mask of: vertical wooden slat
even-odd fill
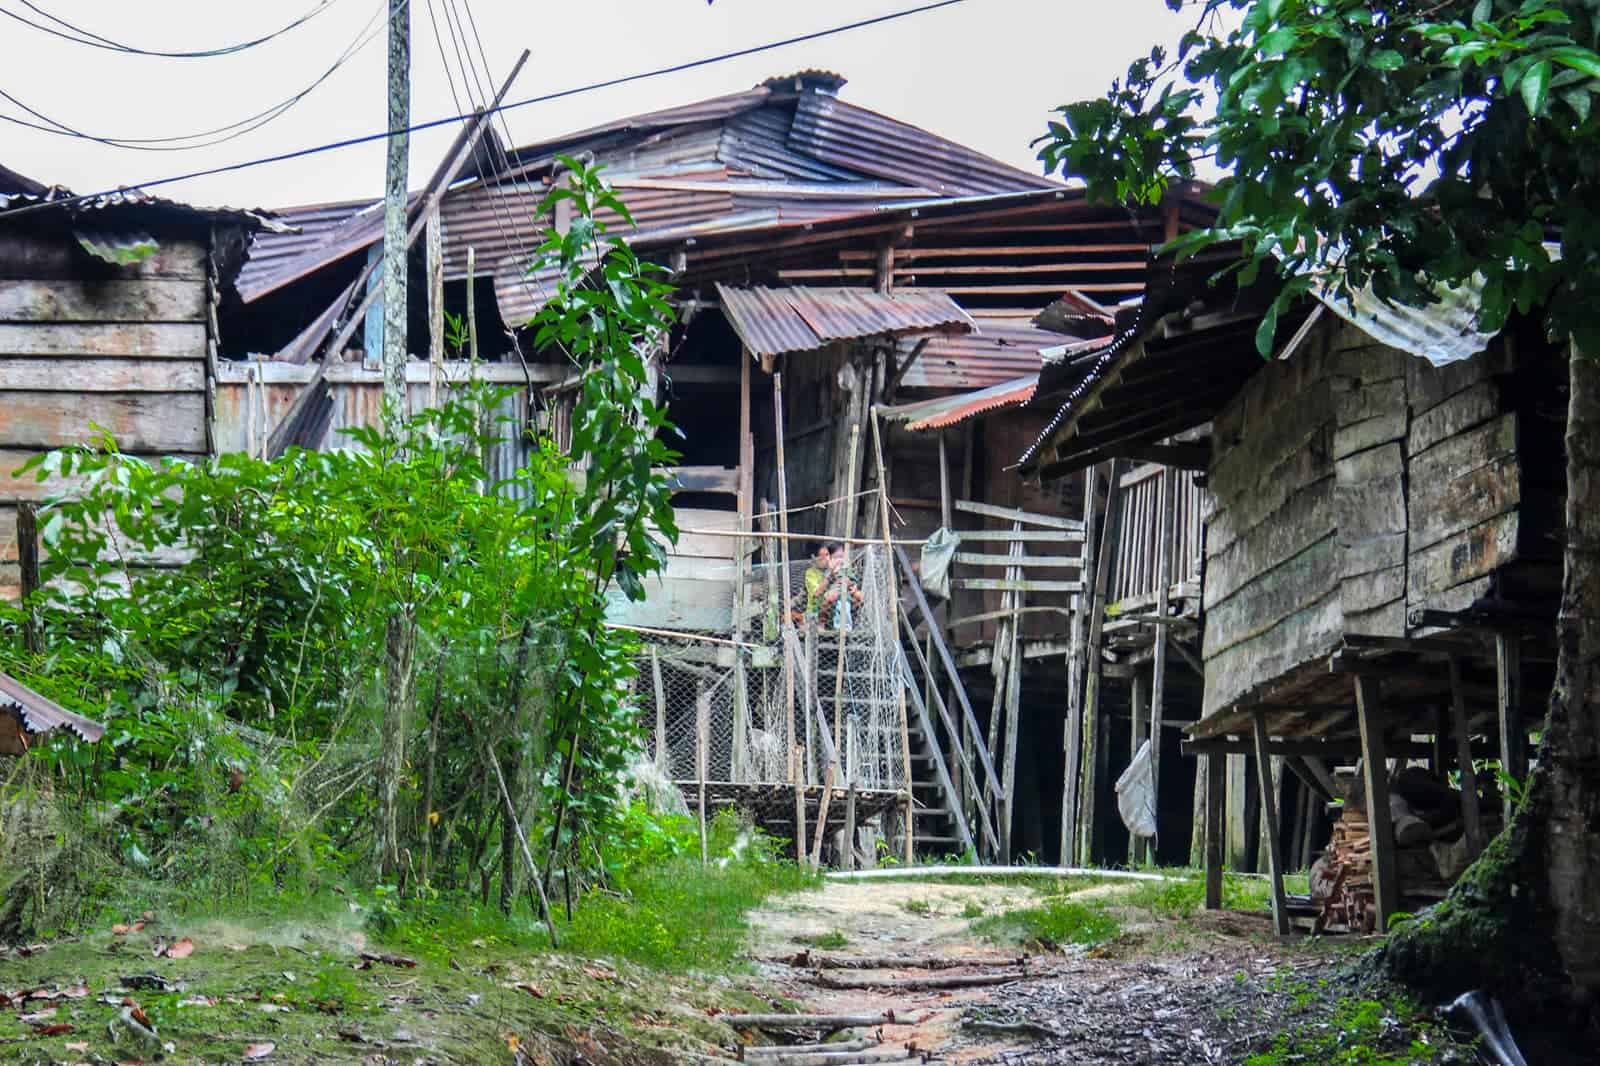
[[[1148,689],[1144,675],[1141,671],[1131,679],[1130,706],[1130,760],[1135,756],[1146,737],[1149,726],[1147,697]],[[1130,830],[1129,835],[1128,858],[1133,865],[1143,864],[1147,857],[1147,841]]]
[[[1249,872],[1250,824],[1246,791],[1248,772],[1248,756],[1241,754],[1225,755],[1227,780],[1226,791],[1226,828],[1228,859],[1230,868],[1238,872]]]
[[[1120,514],[1123,500],[1121,479],[1127,464],[1121,460],[1113,460],[1111,467],[1108,492],[1097,559],[1094,592],[1090,606],[1084,709],[1083,747],[1083,788],[1080,812],[1081,862],[1093,863],[1098,830],[1096,823],[1097,774],[1106,752],[1099,720],[1103,712],[1100,696],[1101,678],[1100,649],[1112,560],[1118,550]]]
[[[668,755],[667,709],[663,677],[657,647],[651,644],[651,663],[656,712],[656,738],[655,759],[658,769],[670,776],[671,772]]]
[[[24,648],[31,653],[42,652],[42,640],[36,611],[31,599],[41,585],[37,520],[37,504],[32,501],[19,501],[17,505],[16,524],[16,549],[20,574],[21,602],[24,612]]]
[[[1168,467],[1161,476],[1161,522],[1157,550],[1156,575],[1156,614],[1163,622],[1169,614],[1176,515],[1178,500],[1178,472]],[[1153,635],[1151,699],[1150,707],[1151,771],[1159,825],[1161,782],[1161,752],[1164,722],[1168,645],[1167,625],[1158,624]]]
[[[697,681],[696,708],[696,760],[698,787],[698,826],[702,865],[708,864],[707,809],[707,779],[709,772],[710,694],[703,679]]]
[[[1222,907],[1224,849],[1225,757],[1216,754],[1202,756],[1206,781],[1204,833],[1205,909],[1218,910]]]
[[[953,529],[953,509],[950,472],[946,432],[941,430],[938,435],[938,446],[940,481],[940,502],[941,524],[943,528]]]
[[[1261,805],[1266,835],[1266,846],[1273,918],[1275,930],[1279,936],[1286,936],[1290,930],[1283,880],[1283,861],[1279,834],[1278,789],[1267,747],[1267,732],[1264,712],[1256,711],[1253,716],[1254,751],[1260,789]]]
[[[1396,880],[1395,843],[1389,804],[1387,749],[1379,682],[1370,676],[1358,675],[1355,680],[1358,720],[1361,739],[1374,894],[1377,911],[1376,931],[1386,932],[1388,918],[1398,910],[1398,885]]]
[[[442,227],[439,209],[436,205],[427,215],[425,234],[425,250],[428,280],[427,306],[429,319],[429,377],[428,402],[430,407],[438,407],[438,391],[443,372],[444,350],[444,310],[443,306],[444,272]]]

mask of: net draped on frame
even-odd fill
[[[790,757],[796,759],[801,784],[823,784],[829,761],[834,759],[834,785],[895,792],[908,786],[902,732],[904,710],[900,650],[887,597],[889,575],[881,546],[853,549],[848,570],[863,599],[851,607],[848,627],[835,628],[833,618],[793,620],[782,606],[782,564],[758,564],[747,570],[744,625],[711,634],[720,644],[688,634],[681,638],[652,635],[641,648],[633,694],[649,736],[648,750],[670,779],[749,785],[792,784]],[[807,560],[790,562],[789,599],[803,604]],[[793,748],[790,744],[790,680],[793,685]]]

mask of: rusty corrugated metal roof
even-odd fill
[[[44,735],[63,727],[88,743],[98,741],[104,733],[104,725],[70,711],[6,674],[0,672],[0,716],[9,720],[0,724],[0,754],[20,754],[28,748],[27,735]]]
[[[277,213],[277,220],[285,226],[285,232],[259,232],[251,242],[247,260],[234,283],[239,293],[254,292],[271,283],[286,264],[331,239],[353,215],[379,204],[374,199],[290,207]]]
[[[1041,369],[1043,351],[1061,345],[1064,339],[1061,335],[1037,329],[1010,318],[984,316],[981,311],[971,312],[978,330],[966,335],[934,337],[916,363],[909,368],[900,383],[903,388],[968,389],[988,387],[1036,373]]]
[[[870,290],[839,288],[737,288],[718,283],[717,288],[723,312],[752,355],[763,356],[815,350],[835,341],[919,333],[969,332],[975,327],[970,317],[947,295],[940,293],[884,294]]]
[[[879,413],[890,420],[905,423],[907,430],[925,431],[945,428],[997,410],[1021,406],[1031,399],[1038,385],[1039,374],[1033,373],[986,388],[890,407],[879,407]]]

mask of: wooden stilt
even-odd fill
[[[780,566],[782,597],[780,608],[780,628],[791,632],[793,624],[790,615],[792,596],[788,544],[788,502],[784,434],[784,414],[781,371],[773,373],[776,467],[780,532],[786,535],[780,541]],[[805,796],[801,782],[802,767],[797,746],[795,714],[796,710],[796,669],[791,648],[794,642],[786,639],[784,643],[784,666],[787,712],[788,771],[794,794],[795,822],[795,852],[797,861],[804,863],[806,856]]]
[[[1151,772],[1156,801],[1157,820],[1159,833],[1163,726],[1164,721],[1168,642],[1165,625],[1157,625],[1154,635],[1150,705]],[[1168,467],[1162,474],[1163,490],[1161,527],[1157,549],[1157,616],[1165,621],[1169,614],[1178,498],[1177,489],[1180,472]],[[1146,859],[1153,859],[1160,835],[1146,843]]]
[[[1226,830],[1228,861],[1230,868],[1238,872],[1249,872],[1249,856],[1251,823],[1247,817],[1248,809],[1246,792],[1248,756],[1241,754],[1226,755]]]
[[[1259,815],[1254,823],[1258,832],[1255,871],[1260,874],[1269,874],[1269,828],[1264,815]],[[1269,757],[1269,765],[1271,772],[1271,781],[1278,782],[1282,780],[1283,772],[1283,757],[1274,755]],[[1260,806],[1260,784],[1258,780],[1258,810]],[[1277,808],[1278,802],[1275,798],[1274,805]]]
[[[1205,863],[1205,815],[1207,800],[1207,776],[1204,763],[1207,757],[1202,757],[1203,763],[1197,764],[1193,788],[1189,860],[1192,867],[1203,867]]]
[[[1007,694],[1005,707],[1006,719],[1003,760],[1003,795],[1001,819],[1002,864],[1009,865],[1012,860],[1012,839],[1016,793],[1017,748],[1020,729],[1022,653],[1018,620],[1013,618],[1011,629],[1011,647],[1006,688]]]
[[[1147,684],[1143,673],[1139,672],[1131,679],[1130,706],[1130,760],[1137,755],[1139,748],[1146,738],[1149,725],[1147,703]],[[1135,866],[1145,863],[1147,854],[1146,839],[1129,831],[1128,862]]]
[[[1377,915],[1376,928],[1378,932],[1386,932],[1388,919],[1398,910],[1398,886],[1396,875],[1393,823],[1390,815],[1387,754],[1379,681],[1371,676],[1359,675],[1355,679],[1358,720],[1362,747],[1363,769],[1372,864],[1372,879]]]
[[[740,413],[738,451],[738,472],[736,501],[740,536],[735,542],[734,637],[736,642],[743,643],[747,631],[748,599],[747,572],[750,561],[753,503],[753,444],[751,438],[751,360],[748,350],[740,349]],[[730,778],[736,782],[750,778],[748,744],[752,726],[746,649],[734,649],[734,713],[730,768]]]
[[[1222,906],[1224,849],[1225,757],[1213,754],[1201,757],[1204,764],[1203,773],[1205,780],[1204,835],[1205,909],[1218,910]]]
[[[953,509],[951,489],[951,474],[948,454],[946,433],[942,429],[938,435],[938,445],[940,476],[940,511],[942,528],[953,529]]]
[[[1525,782],[1527,774],[1526,735],[1521,718],[1522,687],[1520,642],[1516,636],[1500,632],[1495,635],[1499,737],[1502,770],[1518,782]],[[1505,821],[1508,825],[1515,811],[1510,789],[1502,788]]]
[[[1475,858],[1484,844],[1477,779],[1471,748],[1471,740],[1462,679],[1460,661],[1452,656],[1449,663],[1449,673],[1452,695],[1451,714],[1461,785],[1460,793],[1464,831],[1469,852]]]
[[[1098,776],[1107,752],[1100,723],[1103,713],[1101,695],[1101,643],[1108,589],[1119,536],[1120,514],[1123,498],[1121,479],[1127,463],[1115,459],[1110,466],[1108,491],[1096,560],[1095,583],[1091,599],[1086,644],[1086,665],[1083,734],[1083,780],[1080,807],[1080,861],[1092,864],[1097,854],[1101,828],[1096,824]]]
[[[1277,783],[1267,750],[1267,732],[1264,713],[1257,711],[1253,717],[1255,758],[1260,788],[1262,819],[1265,827],[1271,900],[1275,931],[1280,937],[1289,933],[1289,921],[1283,881],[1283,864],[1279,828]]]
[[[655,760],[658,768],[665,774],[670,774],[666,699],[658,649],[653,643],[650,649],[652,676],[656,709],[656,733]]]
[[[703,866],[708,863],[707,804],[707,779],[709,772],[710,694],[702,680],[697,683],[696,712],[696,759],[698,786],[698,822],[701,857]]]

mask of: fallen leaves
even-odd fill
[[[545,993],[542,988],[537,985],[530,982],[518,982],[513,987],[517,990],[522,991],[536,998],[544,998]]]
[[[165,945],[158,942],[154,951],[156,957],[164,957],[174,959],[182,959],[191,956],[195,950],[195,945],[191,938],[185,937]]]
[[[35,1035],[42,1037],[47,1037],[68,1034],[74,1032],[75,1028],[71,1023],[59,1022],[50,1024],[33,1026]]]
[[[369,969],[374,962],[402,968],[416,968],[418,964],[417,960],[399,955],[362,951],[359,956],[361,961],[357,964],[356,969]]]

